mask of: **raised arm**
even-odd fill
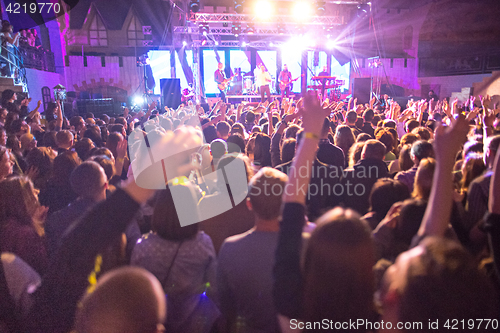
[[[453,199],[453,189],[452,172],[455,162],[455,158],[457,153],[466,139],[467,134],[469,130],[469,124],[463,115],[459,115],[458,119],[453,123],[451,127],[446,128],[440,125],[436,128],[434,145],[436,160],[436,168],[434,173],[432,187],[427,207],[418,234],[420,236],[437,236],[442,237],[447,229],[450,218]]]
[[[311,169],[318,144],[323,121],[330,111],[329,109],[322,109],[319,101],[315,95],[309,92],[304,101],[304,108],[299,111],[303,118],[304,135],[300,143],[289,173],[289,179],[285,186],[283,198],[284,207],[278,242],[274,272],[274,287],[273,294],[277,312],[290,318],[296,318],[301,314],[302,298],[302,280],[300,266],[301,236],[304,222],[306,195],[311,175]],[[305,175],[302,171],[306,171]]]

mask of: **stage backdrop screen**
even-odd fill
[[[214,80],[214,74],[217,69],[218,62],[225,64],[225,51],[207,50],[203,50],[203,52],[204,78],[205,94],[218,94],[219,92],[218,87],[217,89],[217,84]]]
[[[154,50],[148,52],[148,56],[150,60],[150,64],[155,81],[154,94],[159,96],[161,92],[160,79],[164,79],[171,78],[170,63],[170,51],[160,50]]]
[[[273,91],[274,83],[276,82],[277,62],[277,52],[275,51],[257,51],[257,58],[256,65],[263,63],[265,67],[271,76],[273,80],[272,85],[271,92],[274,93]]]
[[[295,79],[301,75],[301,71],[302,51],[300,48],[288,48],[283,50],[282,55],[282,65],[286,64],[288,68],[292,75],[292,78]],[[301,78],[293,83],[292,91],[295,93],[300,93],[301,89]]]
[[[251,71],[251,65],[250,61],[251,57],[251,51],[231,50],[230,53],[230,63],[232,71],[234,74],[236,68],[241,68],[242,77],[243,76],[250,75],[254,75]]]

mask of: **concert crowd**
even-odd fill
[[[370,332],[390,330],[413,331],[497,331],[499,318],[500,228],[500,143],[498,110],[487,96],[461,103],[431,96],[400,105],[386,95],[362,105],[352,98],[342,101],[322,101],[311,91],[299,100],[285,98],[256,105],[242,103],[233,105],[220,101],[206,108],[190,101],[176,109],[159,109],[154,102],[143,111],[125,111],[118,117],[88,114],[67,119],[57,103],[43,120],[38,106],[31,111],[28,99],[18,100],[15,92],[8,90],[2,92],[0,124],[0,332],[289,332],[312,331]],[[140,167],[149,161],[157,161],[148,168]]]

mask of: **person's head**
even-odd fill
[[[428,200],[432,186],[433,177],[436,165],[436,161],[432,158],[426,158],[421,160],[416,173],[415,178],[414,187],[412,195],[415,199]]]
[[[101,131],[99,127],[95,125],[89,125],[85,131],[83,135],[83,137],[91,139],[94,143],[95,145],[99,147],[103,144],[102,140]]]
[[[37,141],[33,135],[29,133],[25,133],[20,137],[21,147],[23,153],[27,153],[33,149],[37,147]]]
[[[275,169],[267,167],[264,167],[255,175],[251,179],[248,185],[248,191],[247,206],[259,220],[275,220],[279,218],[282,201],[282,196],[284,192],[285,185],[288,178],[285,174]]]
[[[321,139],[325,139],[328,138],[328,135],[330,131],[330,120],[327,118],[325,118],[323,122],[323,124],[320,135]]]
[[[350,147],[349,152],[349,167],[351,167],[355,165],[361,158],[362,153],[365,143],[364,141],[360,141],[362,142],[357,142]]]
[[[182,204],[185,208],[183,214],[197,214],[196,205],[196,195],[193,187],[189,185],[175,185],[169,184],[166,189],[159,192],[157,196],[157,200],[154,209],[152,220],[152,230],[158,234],[162,238],[166,240],[177,242],[193,238],[198,233],[198,224],[196,223],[185,226],[180,226],[180,221],[175,204],[174,205],[173,192],[177,198],[182,198]]]
[[[414,128],[411,132],[411,133],[415,134],[422,140],[429,141],[432,137],[432,133],[428,128],[419,126],[419,127]]]
[[[114,124],[110,126],[109,127],[109,131],[110,133],[115,132],[119,133],[124,137],[126,137],[126,131],[125,127],[121,124]]]
[[[8,176],[11,175],[13,171],[13,167],[14,163],[10,153],[10,150],[4,146],[0,146],[0,182]]]
[[[364,122],[371,123],[375,115],[373,109],[368,109],[364,111],[363,116]]]
[[[224,140],[220,139],[214,139],[210,144],[210,150],[212,157],[214,161],[217,161],[228,152],[228,149],[227,144]]]
[[[70,126],[71,126],[75,128],[75,131],[79,132],[85,128],[85,123],[84,119],[80,116],[74,116],[69,120]]]
[[[218,68],[219,70],[223,70],[224,68],[224,67],[223,63],[219,62],[218,64]]]
[[[94,155],[90,157],[87,161],[92,161],[98,163],[103,169],[109,182],[115,173],[115,163],[113,157],[110,157],[104,154],[100,155]]]
[[[85,294],[76,313],[75,328],[75,333],[99,333],[103,332],[112,333],[126,332],[133,333],[158,333],[163,331],[163,324],[166,319],[167,308],[165,294],[160,283],[154,275],[142,268],[128,266],[109,271],[98,280],[94,292]]]
[[[369,140],[372,139],[371,135],[367,133],[362,133],[358,134],[358,135],[356,139],[356,142],[364,142]]]
[[[351,111],[348,112],[346,116],[346,121],[347,125],[349,125],[354,126],[356,122],[357,118],[357,114],[356,112],[351,110]]]
[[[411,149],[412,145],[408,144],[402,147],[400,151],[398,160],[399,166],[400,171],[406,171],[410,169],[414,166],[414,163],[411,156]]]
[[[234,134],[238,134],[242,137],[244,138],[244,130],[245,132],[243,125],[241,123],[237,122],[232,125],[230,133],[231,135]]]
[[[96,202],[106,199],[106,193],[108,177],[107,177],[103,168],[95,161],[86,161],[75,167],[71,173],[69,179],[71,187],[74,193],[79,196],[77,197],[89,199]]]
[[[34,184],[39,190],[43,187],[48,179],[52,176],[53,162],[57,154],[50,148],[46,147],[37,147],[29,152],[26,157],[28,169],[32,167],[36,168],[37,171],[35,179],[33,179]]]
[[[81,160],[84,161],[89,157],[91,150],[96,147],[95,146],[92,140],[88,138],[83,138],[74,144],[74,148],[78,155]]]
[[[285,129],[285,138],[292,138],[296,139],[297,133],[301,128],[297,125],[295,124],[293,124],[289,126]]]
[[[270,152],[271,142],[271,138],[267,135],[262,133],[258,133],[255,135],[254,158],[254,164],[262,167],[267,166],[271,166],[271,156]]]
[[[434,152],[434,150],[432,144],[427,141],[420,140],[413,143],[412,148],[410,154],[415,166],[419,166],[418,165],[422,159],[431,157],[435,157]]]
[[[286,163],[290,161],[294,158],[295,154],[296,146],[296,139],[292,138],[290,138],[284,140],[281,149],[281,161],[282,163]]]
[[[244,153],[245,151],[245,141],[243,137],[239,134],[236,133],[231,135],[226,139],[228,149],[228,153]]]
[[[411,145],[415,142],[419,140],[418,136],[412,133],[406,133],[401,137],[400,144],[402,146],[407,145]]]
[[[474,179],[478,177],[486,170],[486,166],[484,163],[483,155],[476,153],[469,153],[465,158],[462,165],[462,185],[461,183],[462,190],[467,190],[470,184]]]
[[[0,122],[3,124],[5,124],[7,119],[8,112],[7,109],[4,108],[0,108]]]
[[[374,277],[372,268],[375,262],[374,247],[369,226],[360,220],[359,215],[353,211],[336,208],[326,213],[317,220],[317,227],[311,234],[306,251],[303,272],[303,284],[304,314],[302,319],[306,321],[321,321],[324,317],[337,321],[348,321],[355,318],[366,318],[372,313],[373,305]]]
[[[387,152],[391,152],[392,151],[394,146],[395,146],[394,142],[395,140],[392,134],[389,130],[385,128],[381,128],[381,130],[379,130],[375,136],[376,139],[381,142],[386,146]]]
[[[27,226],[32,226],[33,220],[31,219],[39,206],[38,197],[38,192],[34,187],[31,181],[27,177],[23,176],[19,177],[18,176],[5,179],[0,182],[0,204],[0,226],[4,221],[12,220],[19,224]]]
[[[1,98],[2,106],[6,106],[4,105],[9,102],[15,102],[13,101],[17,100],[17,95],[13,90],[9,89],[5,89],[2,93]]]
[[[380,221],[384,218],[394,203],[408,199],[410,195],[408,187],[404,184],[398,181],[388,178],[381,178],[376,181],[371,190],[369,198],[370,211],[375,212],[377,220]]]
[[[287,64],[284,64],[283,66],[283,70],[285,71],[289,71],[288,70]]]
[[[454,318],[459,322],[466,321],[470,318],[497,318],[498,312],[498,297],[489,279],[478,269],[477,264],[473,257],[457,242],[441,238],[427,237],[416,247],[399,255],[395,263],[387,270],[383,279],[380,295],[384,321],[422,323],[435,322],[444,323],[450,318]],[[409,332],[417,332],[423,328],[412,328],[404,331]]]
[[[42,146],[47,147],[49,147],[53,149],[57,149],[58,145],[57,147],[56,138],[57,132],[53,131],[48,131],[43,135],[42,142]]]
[[[30,132],[30,128],[28,124],[22,119],[14,119],[10,124],[9,130],[11,134],[15,134],[16,136],[21,137],[22,135]]]
[[[348,154],[348,152],[350,148],[355,142],[355,138],[353,133],[350,127],[346,125],[341,125],[337,127],[334,138],[334,143],[344,151],[344,154]]]
[[[254,124],[255,122],[256,117],[254,112],[250,111],[249,110],[246,114],[245,119],[246,123],[249,124]]]
[[[66,151],[57,156],[54,160],[53,165],[53,170],[52,181],[60,185],[69,185],[70,180],[70,176],[73,171],[77,166],[81,164],[81,161],[78,155],[75,151]]]
[[[322,69],[323,72],[328,72],[328,67],[327,66],[323,66]]]
[[[414,119],[409,119],[405,124],[406,132],[409,133],[414,133],[412,132],[415,128],[419,127],[419,123],[418,121]]]
[[[106,148],[107,148],[112,152],[114,157],[116,158],[117,154],[117,146],[124,138],[122,134],[117,132],[113,132],[109,134],[108,139],[106,143]]]
[[[384,120],[383,121],[383,127],[394,128],[395,130],[397,125],[396,122],[394,120],[390,119],[386,119]]]
[[[228,138],[230,129],[231,129],[230,125],[226,121],[222,121],[218,123],[217,122],[216,128],[218,137],[221,139],[225,140]]]
[[[495,158],[497,152],[500,144],[500,135],[494,135],[496,136],[489,137],[485,145],[485,150],[484,155],[485,163],[488,168],[492,168]]]
[[[361,156],[362,159],[376,159],[383,160],[386,153],[386,148],[384,144],[377,140],[372,139],[365,142]]]
[[[61,130],[56,133],[56,143],[59,148],[68,149],[72,147],[73,145],[74,137],[72,133],[70,131],[66,130]]]

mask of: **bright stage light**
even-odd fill
[[[273,47],[274,45],[273,41],[272,43],[271,41],[269,44],[270,47]]]
[[[144,101],[144,99],[140,96],[136,96],[134,99],[134,104],[137,105],[142,105]]]
[[[185,41],[182,42],[183,46],[187,46],[187,42]]]
[[[219,42],[217,41],[215,41],[215,45],[218,46],[219,44]]]
[[[266,19],[270,17],[271,16],[273,12],[273,8],[270,2],[269,1],[261,0],[263,1],[258,1],[255,6],[255,12],[258,18],[261,19]]]
[[[308,44],[310,48],[311,47],[313,48],[316,47],[316,41],[312,40],[310,40]]]
[[[244,41],[243,43],[242,41],[242,47],[246,47],[247,45],[248,44]]]
[[[328,40],[326,43],[326,48],[330,50],[334,48],[335,46],[335,42],[332,40]]]
[[[294,5],[293,10],[293,16],[295,16],[295,18],[299,20],[304,19],[309,16],[311,15],[312,11],[311,5],[309,3],[305,2],[298,2]]]

